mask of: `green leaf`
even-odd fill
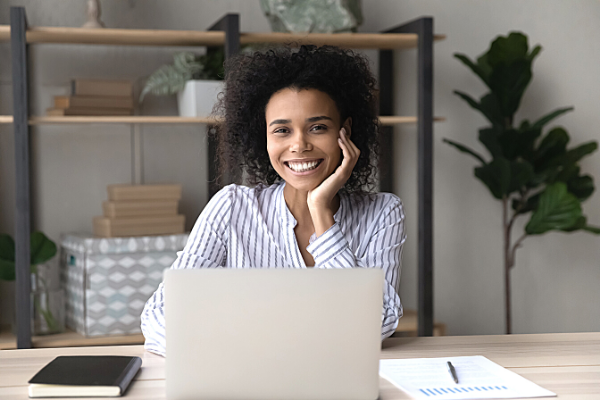
[[[581,201],[583,201],[590,197],[595,190],[593,178],[589,175],[582,176],[577,176],[567,181],[567,187],[569,192],[573,194]]]
[[[489,93],[480,98],[479,109],[493,125],[503,127],[505,123],[501,107],[496,96],[492,93]]]
[[[571,165],[560,166],[552,170],[552,173],[548,174],[547,183],[553,183],[557,181],[568,183],[571,179],[575,179],[579,175],[580,171],[580,167],[575,164],[569,164]]]
[[[504,157],[510,160],[514,160],[518,158],[522,158],[529,161],[533,161],[534,155],[534,145],[541,132],[536,129],[528,129],[521,131],[514,129],[505,129],[498,137],[498,142],[502,149],[502,153]]]
[[[559,116],[567,112],[574,110],[574,108],[572,107],[566,107],[568,108],[563,108],[555,110],[552,112],[541,118],[533,124],[533,127],[541,129],[544,126],[549,122]]]
[[[489,75],[486,70],[479,65],[470,60],[467,56],[463,54],[455,53],[454,56],[456,58],[462,62],[468,67],[477,75],[481,78],[483,82],[487,85],[488,81],[488,77]]]
[[[15,280],[15,265],[14,261],[9,261],[1,259],[0,260],[0,280],[11,281]]]
[[[566,232],[573,232],[577,230],[583,229],[586,225],[587,223],[587,218],[583,215],[579,217],[579,218],[575,223],[575,224],[567,228],[560,229],[563,231]]]
[[[504,158],[496,158],[491,163],[475,168],[474,175],[485,184],[491,192],[494,197],[501,200],[505,194],[508,194],[508,190],[511,182],[511,171],[510,162]]]
[[[481,112],[494,126],[498,126],[502,127],[504,124],[502,115],[497,101],[494,95],[490,93],[482,97],[479,102],[478,102],[468,95],[462,92],[458,91],[454,91],[455,94],[459,96],[465,101],[473,108]]]
[[[10,235],[6,234],[0,234],[0,260],[11,261],[15,262],[15,244],[13,239]]]
[[[479,130],[479,140],[486,148],[489,152],[493,159],[503,155],[503,150],[498,141],[499,134],[499,130],[495,128],[484,128]]]
[[[592,142],[585,143],[577,147],[567,151],[564,155],[565,156],[561,156],[556,160],[562,164],[567,163],[576,163],[584,157],[592,153],[597,150],[598,146],[597,142],[591,141]]]
[[[488,54],[487,52],[478,57],[477,60],[477,64],[482,72],[487,77],[485,81],[489,88],[489,86],[488,82],[489,76],[490,75],[492,71],[492,67],[490,65],[488,61]]]
[[[500,63],[494,67],[489,79],[491,91],[495,94],[497,98],[504,117],[511,118],[519,107],[521,99],[532,77],[531,68],[531,63],[525,59],[513,61],[509,63]]]
[[[456,91],[455,89],[454,93],[459,96],[464,100],[473,108],[477,110],[481,111],[479,104],[479,103],[467,94],[459,91]]]
[[[581,206],[579,200],[572,194],[568,192],[566,184],[562,182],[558,182],[547,186],[541,195],[537,209],[533,213],[530,220],[525,228],[526,233],[531,235],[542,234],[551,230],[562,230],[567,229],[573,226],[579,221],[582,214]]]
[[[527,36],[519,32],[511,32],[508,37],[499,36],[493,41],[489,50],[487,60],[490,66],[494,69],[499,63],[509,64],[519,60],[527,59],[528,45],[528,41]]]
[[[543,48],[539,45],[535,45],[537,46],[528,54],[526,58],[531,62],[533,61],[535,57],[539,54],[542,49]]]
[[[529,162],[525,161],[510,161],[510,183],[506,194],[518,191],[522,188],[526,187],[527,183],[531,180],[534,174],[533,166]]]
[[[587,225],[581,229],[592,233],[599,234],[600,234],[600,227],[590,226],[591,225]]]
[[[553,158],[566,153],[566,147],[569,141],[569,134],[562,128],[558,127],[551,130],[541,141],[537,149],[535,150],[534,155],[536,171],[541,171],[546,167]]]
[[[44,235],[42,232],[34,232],[31,234],[30,243],[31,259],[30,263],[33,265],[41,264],[49,260],[57,254],[57,248],[55,243]]]
[[[571,228],[561,229],[566,232],[572,232],[578,230],[583,230],[592,233],[596,234],[600,234],[600,227],[598,227],[587,225],[587,218],[583,215]]]
[[[487,164],[486,163],[482,156],[477,153],[469,148],[461,144],[445,138],[444,137],[443,142],[444,142],[455,147],[456,148],[460,151],[471,155],[477,159],[483,164]]]

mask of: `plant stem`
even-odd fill
[[[512,334],[511,318],[510,275],[511,262],[510,245],[510,239],[512,226],[512,222],[514,222],[514,216],[509,222],[508,211],[508,205],[509,201],[508,196],[504,196],[502,200],[503,212],[503,222],[504,244],[504,267],[505,289],[505,314],[506,334]]]

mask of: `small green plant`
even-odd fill
[[[188,52],[177,53],[174,57],[173,64],[162,66],[149,77],[140,95],[139,101],[142,102],[145,96],[149,93],[160,96],[164,95],[175,94],[183,89],[187,81],[192,80],[222,80],[224,77],[224,50],[221,48],[212,51],[204,55],[198,55]]]
[[[53,258],[57,252],[57,245],[40,231],[31,233],[30,240],[30,272],[34,275],[36,284],[44,291],[48,289],[47,284],[43,278],[38,272],[37,266],[46,262]],[[15,243],[12,237],[7,234],[0,234],[0,280],[15,281]],[[50,331],[56,331],[59,325],[52,313],[49,309],[45,309],[39,304],[34,304],[35,308],[39,310],[47,324]],[[35,302],[40,302],[34,295]]]
[[[490,48],[474,62],[462,54],[455,54],[456,58],[465,64],[484,82],[490,91],[477,100],[462,92],[454,92],[472,107],[482,113],[491,125],[480,129],[478,139],[492,156],[490,161],[466,146],[448,139],[443,140],[461,151],[474,157],[480,164],[474,168],[474,174],[502,204],[503,210],[506,332],[511,334],[510,271],[515,266],[515,253],[527,236],[540,235],[553,230],[565,232],[580,230],[600,234],[600,228],[588,225],[580,203],[590,197],[595,189],[592,176],[581,174],[579,160],[597,150],[598,144],[593,141],[568,149],[569,135],[563,127],[555,127],[543,136],[542,129],[553,119],[574,109],[570,107],[555,110],[534,122],[523,120],[518,126],[514,122],[514,116],[518,109],[523,95],[532,77],[532,62],[542,49],[538,45],[529,53],[527,37],[523,33],[513,32],[506,37],[499,36],[491,44]],[[530,214],[529,220],[522,235],[513,243],[510,238],[516,218]]]

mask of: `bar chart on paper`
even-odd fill
[[[554,397],[556,394],[541,387],[513,372],[506,369],[482,356],[463,357],[404,359],[389,359],[380,361],[380,375],[416,399],[476,399]],[[454,366],[459,383],[455,383],[447,368],[448,360]]]

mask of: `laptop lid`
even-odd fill
[[[198,398],[219,399],[304,399],[375,400],[378,396],[379,379],[378,374],[381,343],[381,322],[383,287],[383,270],[362,268],[329,270],[321,269],[185,269],[165,271],[166,365],[166,393],[169,400]]]

